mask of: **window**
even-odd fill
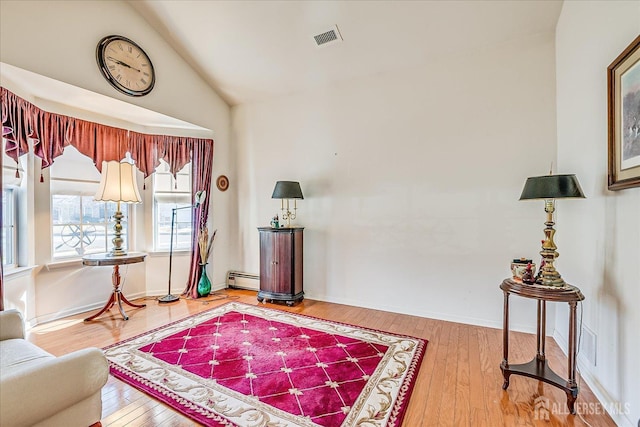
[[[116,203],[93,201],[93,195],[79,194],[67,194],[61,193],[52,194],[52,240],[53,244],[52,255],[54,259],[59,258],[83,256],[88,253],[101,252],[108,252],[111,247],[111,241],[114,236],[113,223],[112,219],[117,207]],[[123,247],[127,247],[127,234],[128,204],[124,203],[120,207],[125,219],[121,222],[122,228]]]
[[[0,171],[2,177],[2,264],[7,270],[21,265],[20,255],[19,257],[22,243],[21,238],[22,233],[20,219],[24,216],[22,212],[25,189],[23,181],[25,174],[25,165],[24,158],[19,159],[18,164],[5,153],[6,138],[2,138],[2,143],[0,145],[2,160],[2,167]]]
[[[2,245],[2,254],[3,256],[2,263],[4,267],[12,268],[17,266],[17,229],[16,225],[17,211],[17,188],[13,187],[6,187],[2,189]]]
[[[94,201],[94,196],[99,187],[100,179],[100,174],[92,163],[91,159],[81,154],[73,146],[67,146],[62,156],[58,157],[51,167],[51,179],[50,183],[51,195],[51,238],[52,246],[51,255],[52,259],[77,258],[89,253],[104,252],[109,252],[113,246],[111,241],[115,234],[113,216],[117,208],[117,204],[113,202]],[[130,206],[126,203],[121,203],[120,208],[124,216],[122,223],[122,228],[123,247],[128,248]]]
[[[153,175],[154,239],[154,251],[168,251],[170,247],[170,242],[172,218],[174,207],[176,214],[173,235],[173,250],[190,250],[191,246],[192,228],[191,220],[192,210],[188,208],[191,206],[191,165],[187,164],[182,170],[178,172],[175,179],[170,172],[169,165],[163,160]]]

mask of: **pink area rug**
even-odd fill
[[[164,402],[197,422],[212,426],[400,426],[427,343],[423,340],[319,319],[264,307],[232,302],[154,330],[105,349],[112,375]]]

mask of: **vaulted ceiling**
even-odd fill
[[[447,54],[456,54],[536,34],[554,32],[563,1],[549,0],[509,0],[487,1],[478,0],[398,1],[298,1],[137,0],[129,2],[230,105],[254,102],[365,76],[427,64]],[[338,29],[343,41],[318,47],[312,37],[331,29],[335,25]]]
[[[563,0],[334,0],[330,1],[318,0],[127,0],[190,65],[231,105],[254,102],[386,72],[393,78],[394,71],[424,65],[450,55],[460,55],[489,46],[543,33],[554,33]],[[50,107],[56,102],[149,127],[176,129],[176,133],[187,130],[196,136],[207,130],[133,105],[61,83],[2,63],[1,77],[28,89],[34,96],[48,101]],[[317,47],[314,36],[336,27],[343,41]]]

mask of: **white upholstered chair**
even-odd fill
[[[108,363],[101,350],[94,348],[84,349],[58,357],[53,356],[25,339],[23,316],[16,310],[0,311],[0,426],[5,427],[31,426],[64,427],[99,425],[102,407],[101,390],[108,378]]]

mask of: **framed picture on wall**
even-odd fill
[[[608,96],[608,186],[609,190],[619,190],[634,187],[640,187],[640,35],[611,63],[607,70]]]

